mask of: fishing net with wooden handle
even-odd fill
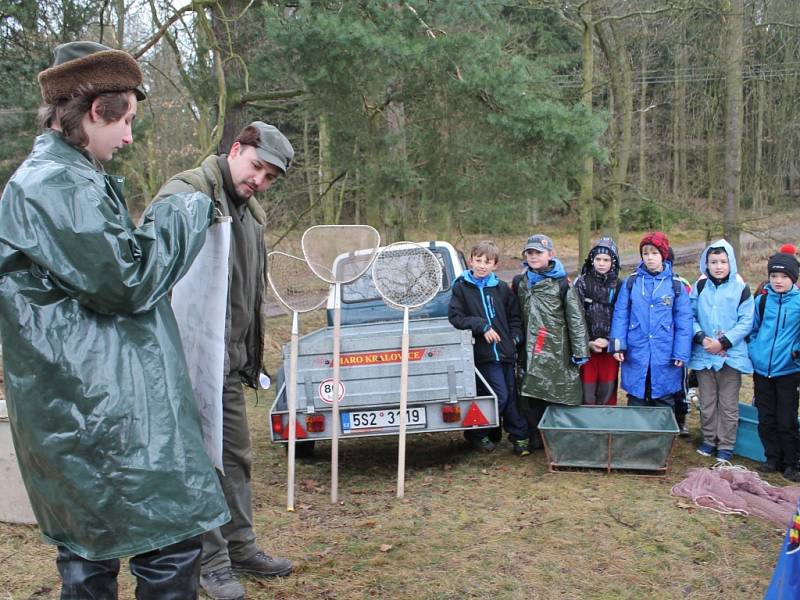
[[[422,307],[438,293],[441,287],[442,275],[441,265],[435,255],[429,250],[421,245],[409,242],[399,242],[386,247],[378,253],[372,266],[373,283],[386,304],[395,309],[403,310],[403,326],[401,340],[401,360],[399,413],[400,419],[398,457],[397,497],[401,499],[404,495],[408,385],[409,329],[409,310]]]
[[[267,276],[271,289],[279,301],[290,311],[295,311],[301,313],[312,311],[322,306],[327,299],[330,289],[329,283],[319,278],[304,259],[283,252],[275,251],[270,253],[267,258],[268,264]]]
[[[377,230],[367,225],[318,225],[310,228],[304,232],[301,241],[304,256],[312,270],[322,279],[335,285],[333,313],[333,345],[331,390],[340,390],[340,374],[341,284],[353,282],[369,269],[380,243],[380,236]],[[341,426],[339,414],[339,399],[335,395],[332,404],[331,460],[331,502],[335,504],[338,500],[338,440]]]
[[[435,296],[441,288],[442,276],[441,263],[431,251],[421,245],[410,242],[399,242],[386,247],[378,253],[372,266],[373,281],[376,288],[388,305],[398,310],[421,308]]]
[[[271,252],[267,258],[269,284],[280,302],[292,312],[292,322],[289,364],[286,387],[286,403],[289,414],[288,433],[288,441],[287,510],[294,511],[295,460],[297,431],[296,425],[298,356],[299,352],[299,334],[298,313],[311,311],[323,305],[328,297],[330,286],[312,271],[305,260],[282,252]]]
[[[331,284],[344,284],[355,280],[368,270],[371,265],[380,242],[380,235],[373,227],[365,225],[319,225],[308,228],[302,237],[302,245],[303,253],[310,267],[318,277]]]

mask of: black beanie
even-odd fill
[[[787,254],[778,253],[771,256],[768,261],[768,273],[778,272],[783,273],[790,278],[793,283],[796,283],[798,279],[798,273],[800,270],[800,265],[796,259],[792,256]]]

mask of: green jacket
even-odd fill
[[[246,243],[255,250],[253,263],[244,265],[245,272],[252,273],[253,280],[249,283],[255,287],[254,302],[250,315],[252,319],[245,336],[246,356],[246,365],[238,371],[242,381],[253,388],[259,388],[259,376],[262,371],[267,372],[263,366],[264,326],[262,315],[262,308],[266,279],[266,247],[264,241],[266,214],[253,196],[248,201],[242,222],[242,232],[246,237]],[[199,191],[213,199],[215,207],[223,216],[232,216],[231,203],[225,192],[222,175],[215,155],[211,155],[204,160],[200,167],[182,172],[174,176],[161,188],[156,199],[171,195]],[[229,295],[226,319],[226,351],[231,352],[230,339],[232,309]],[[231,371],[229,355],[226,355],[225,370],[226,377]],[[234,257],[234,252],[230,252],[229,289]]]
[[[547,277],[536,283],[529,290],[524,274],[516,287],[523,318],[523,327],[526,337],[524,353],[525,362],[520,385],[521,395],[556,403],[575,405],[582,404],[582,388],[579,376],[579,367],[573,363],[572,357],[585,358],[589,356],[587,332],[582,305],[574,288],[565,282],[561,284],[558,279]],[[562,291],[562,285],[568,286]]]
[[[2,337],[6,395],[13,438],[24,482],[44,538],[93,561],[147,552],[211,530],[230,519],[216,474],[203,448],[200,423],[187,372],[178,330],[167,297],[168,290],[186,271],[202,245],[211,216],[211,201],[201,193],[169,196],[149,208],[139,229],[131,223],[121,192],[122,181],[97,170],[86,156],[55,132],[47,131],[36,139],[32,153],[9,180],[0,202],[0,333]]]

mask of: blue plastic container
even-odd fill
[[[734,454],[740,456],[756,461],[762,462],[766,460],[764,449],[758,434],[758,416],[756,407],[752,405],[739,403],[739,419],[736,443],[733,450]],[[798,417],[798,425],[800,428],[800,417]]]
[[[756,461],[762,462],[766,460],[764,449],[758,434],[758,417],[757,410],[754,405],[739,403],[739,418],[736,442],[733,451],[734,454],[740,456]]]

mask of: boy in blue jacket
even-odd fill
[[[521,319],[518,301],[506,283],[498,279],[494,273],[499,255],[496,245],[490,241],[481,241],[472,248],[468,262],[469,270],[462,273],[454,283],[447,317],[455,328],[472,331],[474,339],[474,358],[476,366],[497,396],[499,413],[513,447],[514,453],[520,456],[530,455],[529,439],[530,435],[527,420],[520,412],[517,404],[515,371],[516,357],[516,346],[522,338]],[[467,430],[464,435],[474,447],[485,452],[493,451],[495,446],[483,430]]]
[[[752,365],[745,340],[752,327],[754,302],[748,286],[738,274],[736,260],[732,246],[723,239],[710,245],[702,254],[700,260],[701,277],[695,284],[690,295],[693,314],[693,345],[689,367],[695,371],[699,383],[700,418],[703,441],[696,451],[703,456],[711,456],[715,453],[718,460],[731,461],[738,425],[738,407],[742,373],[753,373]]]
[[[800,456],[800,433],[798,429],[798,384],[800,380],[800,292],[795,285],[800,267],[792,255],[778,253],[768,259],[769,283],[765,286],[766,296],[764,300],[759,299],[754,315],[753,329],[749,337],[749,349],[754,371],[754,392],[759,421],[758,432],[765,450],[766,461],[758,467],[763,472],[782,472],[784,477],[791,481],[800,481],[798,470],[798,460]]]
[[[610,337],[615,358],[621,363],[621,386],[628,394],[628,406],[668,406],[674,409],[675,397],[683,388],[683,366],[690,358],[692,332],[692,316],[689,298],[681,282],[673,277],[671,261],[667,260],[669,249],[669,240],[663,232],[652,232],[645,235],[640,243],[641,261],[635,273],[628,277],[622,286],[615,306]]]

